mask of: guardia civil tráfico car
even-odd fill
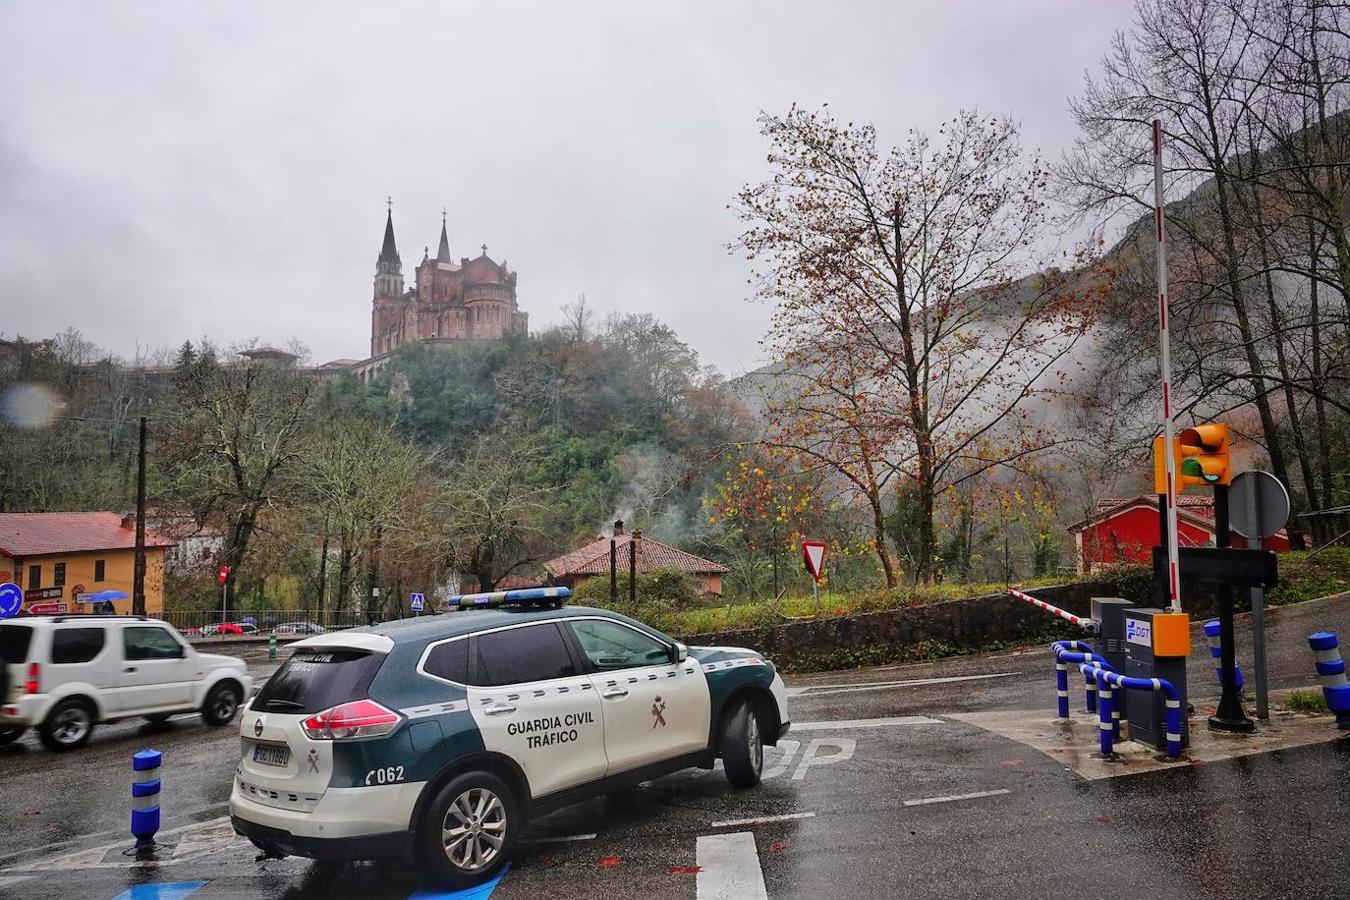
[[[229,809],[235,830],[270,855],[294,855],[319,859],[395,859],[414,865],[437,886],[462,889],[492,877],[507,860],[532,815],[688,767],[711,768],[720,757],[730,784],[744,789],[760,782],[764,744],[774,745],[790,727],[784,683],[772,663],[754,651],[734,648],[689,648],[641,622],[608,610],[562,605],[567,588],[541,588],[450,598],[457,611],[305,638],[246,708],[241,719],[242,754],[235,773]]]

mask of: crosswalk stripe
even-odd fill
[[[696,877],[696,891],[698,900],[767,900],[767,893],[753,832],[737,832],[728,834],[698,836],[696,843],[696,862],[699,870]]]

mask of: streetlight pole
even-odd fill
[[[145,512],[147,421],[146,415],[139,418],[139,440],[137,482],[134,566],[132,600],[132,615],[146,615],[145,585],[146,565],[145,542]]]

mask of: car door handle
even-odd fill
[[[133,673],[137,671],[137,667],[133,666],[128,666],[124,668],[124,672],[129,673]]]
[[[620,687],[611,687],[603,690],[601,696],[606,699],[619,699],[628,696],[629,692],[625,689]]]
[[[484,709],[485,714],[490,715],[504,715],[514,713],[518,707],[514,705],[502,703],[500,704],[495,704]]]

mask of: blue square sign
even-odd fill
[[[421,612],[424,608],[425,602],[423,593],[413,592],[410,596],[410,609],[416,612]]]

